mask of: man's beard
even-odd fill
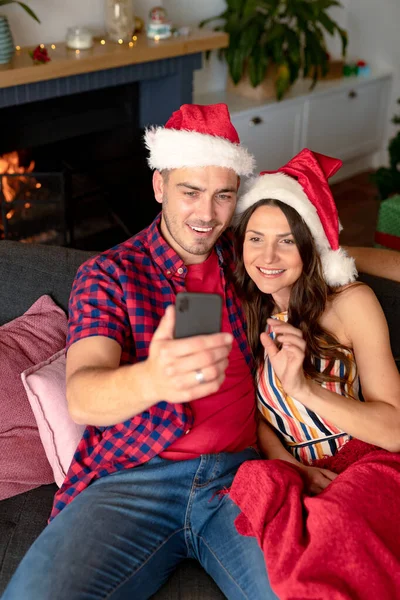
[[[216,239],[213,235],[212,239],[200,239],[192,244],[185,242],[183,232],[180,236],[179,225],[175,217],[169,218],[167,207],[168,207],[168,199],[165,193],[163,199],[163,217],[166,228],[170,236],[175,242],[178,245],[186,252],[193,255],[199,256],[207,254],[211,251],[215,244]],[[195,226],[202,227],[215,227],[218,223],[214,221],[211,223],[199,223]],[[186,224],[182,224],[182,228],[186,228]]]

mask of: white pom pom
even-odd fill
[[[335,251],[328,250],[321,252],[321,259],[323,270],[324,278],[327,284],[334,287],[347,284],[352,282],[356,279],[358,275],[354,259],[348,256],[346,252],[341,248]]]

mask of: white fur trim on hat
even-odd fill
[[[192,167],[219,166],[234,170],[240,176],[248,176],[253,173],[255,166],[255,159],[246,148],[221,137],[214,136],[193,131],[168,129],[168,128],[157,127],[146,129],[144,137],[145,144],[150,152],[148,163],[150,168],[159,170]]]
[[[278,200],[290,206],[301,216],[308,227],[313,237],[320,256],[325,280],[328,285],[335,286],[344,285],[355,280],[357,273],[354,259],[348,256],[342,248],[332,250],[315,207],[309,200],[302,187],[295,179],[283,173],[271,173],[252,178],[247,182],[244,194],[240,196],[237,204],[235,214],[239,215],[261,199],[273,199]]]
[[[321,253],[320,255],[323,271],[324,278],[327,284],[333,287],[347,284],[353,282],[357,278],[358,274],[356,267],[354,258],[348,256],[343,248],[339,248],[338,250],[329,250]]]

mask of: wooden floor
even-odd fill
[[[343,229],[340,235],[340,242],[343,245],[362,246],[373,246],[374,242],[374,236],[379,208],[379,204],[377,188],[370,180],[370,172],[364,172],[331,186],[332,191],[338,210],[339,216]]]

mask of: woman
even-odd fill
[[[236,276],[237,287],[247,319],[249,340],[255,358],[259,409],[262,416],[259,426],[259,438],[261,449],[267,458],[279,458],[294,464],[303,472],[309,494],[318,494],[337,476],[332,471],[318,466],[317,460],[334,455],[352,438],[395,452],[400,451],[400,378],[391,352],[387,324],[382,310],[372,290],[365,285],[353,282],[357,274],[352,259],[338,246],[339,224],[337,212],[327,179],[340,168],[341,162],[305,149],[276,173],[265,172],[251,182],[238,204],[236,234],[238,261]],[[362,402],[358,394],[359,380],[362,387]]]

